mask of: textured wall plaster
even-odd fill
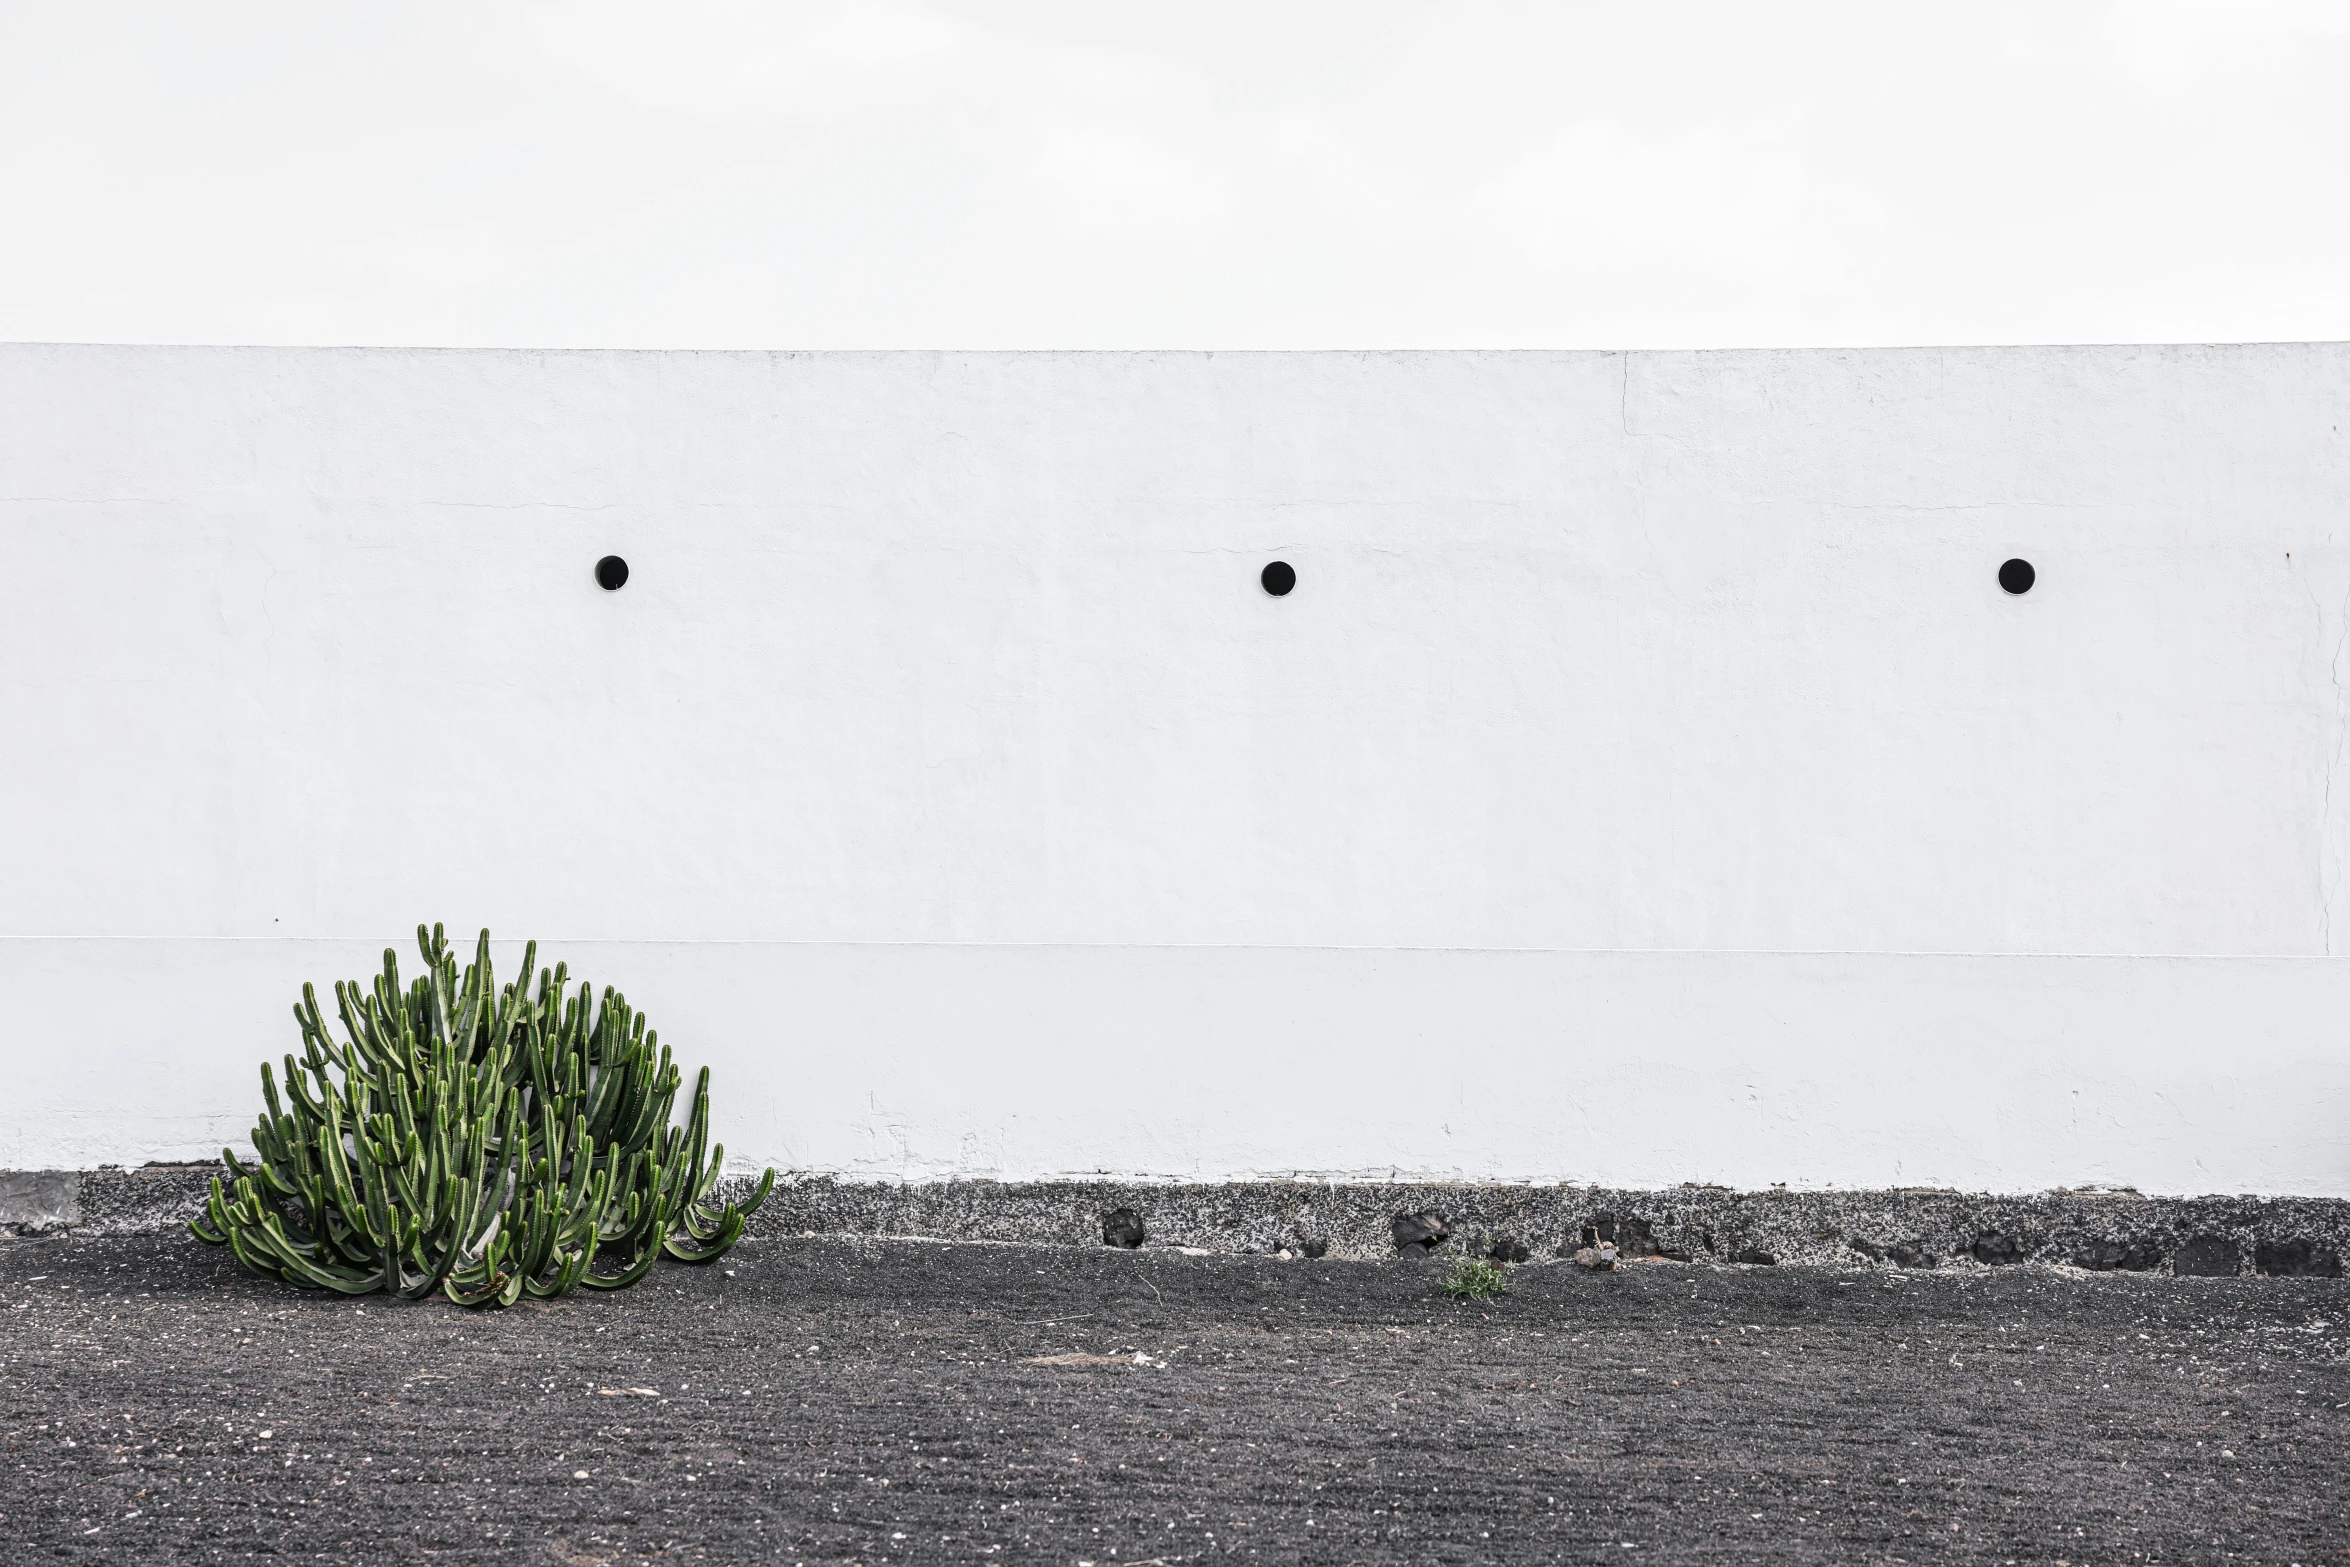
[[[714,1064],[735,1150],[812,1169],[893,1176],[1318,1172],[1552,1179],[2350,1193],[2341,941],[2350,479],[2341,434],[2350,350],[2324,346],[1677,354],[577,354],[0,348],[0,956],[21,1090],[0,1108],[0,1168],[188,1157],[238,1134],[298,983],[360,973],[420,917],[538,937],[645,1004],[688,1060]],[[1993,579],[2010,554],[2034,560],[2040,586],[2013,599]],[[1277,601],[1256,580],[1276,556],[1301,578]],[[616,551],[634,574],[605,594],[589,569]]]

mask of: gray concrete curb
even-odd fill
[[[1729,1263],[1921,1268],[1994,1266],[2022,1262],[2193,1275],[2339,1276],[2350,1249],[2350,1200],[2282,1197],[2150,1197],[2110,1191],[1991,1195],[1935,1190],[1755,1192],[1693,1186],[1654,1191],[1559,1185],[1264,1181],[1199,1184],[1076,1179],[1018,1183],[970,1180],[917,1184],[870,1183],[807,1175],[782,1181],[748,1226],[752,1235],[844,1234],[1096,1246],[1117,1242],[1232,1252],[1365,1259],[1436,1250],[1532,1261],[1564,1256],[1595,1240],[1613,1240],[1625,1257],[1660,1256]],[[0,1233],[102,1236],[161,1233],[180,1228],[201,1206],[214,1165],[0,1173]]]
[[[2130,1193],[2052,1193],[2006,1196],[1934,1191],[1739,1192],[1711,1186],[1642,1191],[1579,1186],[1278,1181],[1196,1184],[1084,1181],[886,1185],[812,1178],[781,1185],[753,1220],[752,1233],[844,1233],[1102,1245],[1107,1215],[1131,1214],[1147,1244],[1363,1259],[1421,1250],[1453,1250],[1520,1260],[1561,1257],[1594,1240],[1613,1239],[1625,1256],[1662,1255],[1723,1262],[1916,1267],[1997,1265],[2029,1261],[2104,1269],[2230,1275],[2246,1272],[2335,1276],[2350,1248],[2350,1200],[2247,1197],[2147,1198]]]

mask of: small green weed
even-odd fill
[[[1455,1262],[1442,1286],[1445,1294],[1454,1299],[1464,1301],[1485,1301],[1507,1292],[1505,1268],[1498,1263],[1479,1258],[1463,1257]]]

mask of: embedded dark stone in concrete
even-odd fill
[[[2225,1237],[2207,1234],[2195,1237],[2179,1248],[2172,1258],[2172,1270],[2175,1275],[2206,1277],[2232,1277],[2241,1273],[2241,1254],[2237,1242]]]
[[[1512,1236],[1504,1234],[1483,1237],[1471,1247],[1473,1254],[1498,1262],[1513,1264],[1527,1262],[1532,1254],[1531,1249],[1523,1242]]]
[[[45,1234],[74,1227],[81,1221],[80,1175],[73,1171],[0,1171],[0,1230],[25,1235]]]
[[[1102,1218],[1101,1231],[1104,1244],[1127,1249],[1140,1248],[1146,1239],[1144,1223],[1132,1209],[1122,1207],[1110,1211]]]
[[[1857,1236],[1849,1241],[1850,1248],[1873,1261],[1888,1262],[1905,1269],[1929,1269],[1939,1266],[1940,1258],[1913,1240],[1900,1240],[1882,1244]]]
[[[1323,1258],[1328,1250],[1328,1241],[1318,1238],[1306,1238],[1299,1242],[1298,1249],[1306,1259],[1316,1260]]]
[[[2276,1242],[2261,1242],[2255,1248],[2255,1269],[2263,1275],[2299,1277],[2341,1277],[2342,1269],[2339,1253],[2314,1245],[2306,1239],[2297,1238]]]
[[[2074,1265],[2087,1270],[2146,1272],[2158,1268],[2163,1260],[2162,1250],[2153,1241],[2141,1240],[2096,1240],[2081,1248],[2074,1257]]]
[[[2018,1264],[2026,1260],[2034,1248],[2027,1240],[2011,1235],[1991,1234],[1978,1237],[1969,1249],[1971,1254],[1977,1261],[1989,1266],[2001,1266]]]
[[[1642,1217],[1599,1214],[1583,1227],[1581,1243],[1584,1248],[1612,1244],[1623,1257],[1652,1257],[1664,1254],[1664,1249],[1656,1242],[1650,1222]]]
[[[1757,1249],[1746,1249],[1734,1253],[1730,1260],[1736,1263],[1763,1266],[1777,1266],[1778,1256],[1768,1251]]]
[[[1412,1249],[1433,1250],[1443,1245],[1449,1236],[1449,1226],[1444,1216],[1434,1212],[1399,1214],[1392,1220],[1392,1235],[1397,1251],[1407,1251]]]

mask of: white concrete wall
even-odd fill
[[[2350,1194],[2349,750],[2350,347],[1682,354],[834,355],[0,348],[0,1168],[199,1157],[251,1124],[257,1060],[287,1048],[299,981],[360,974],[421,918],[539,939],[642,1003],[688,1060],[712,1064],[729,1144],[763,1161],[877,1175],[1381,1173],[1658,1183],[2139,1187]],[[2010,554],[2041,571],[2023,599],[1993,580]],[[1272,557],[1300,571],[1286,600],[1256,586]],[[618,594],[590,578],[609,551],[634,572]]]

